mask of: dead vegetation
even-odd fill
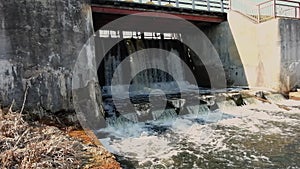
[[[38,121],[32,121],[24,120],[26,115],[27,114],[22,114],[23,109],[18,113],[12,111],[11,109],[4,111],[0,109],[0,168],[19,168],[23,169],[36,168],[89,168],[110,169],[121,168],[112,155],[104,149],[104,148],[89,141],[87,142],[79,138],[89,138],[85,136],[83,137],[73,133],[72,138],[69,134],[69,131],[64,131],[54,126],[43,124]],[[81,132],[83,136],[84,131]]]

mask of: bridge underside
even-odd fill
[[[198,27],[207,26],[220,23],[227,20],[226,13],[209,11],[196,10],[184,8],[177,8],[173,7],[163,6],[144,4],[125,2],[117,1],[97,0],[93,0],[92,3],[93,20],[94,24],[94,29],[97,30],[108,23],[114,20],[127,15],[136,14],[143,12],[151,12],[169,14],[187,20],[191,22]],[[158,23],[160,27],[166,26],[166,32],[169,32],[166,21],[162,24]],[[177,30],[183,29],[178,25]],[[166,18],[169,19],[175,19],[173,18]],[[145,17],[141,18],[145,20]],[[158,15],[154,17],[159,17]]]

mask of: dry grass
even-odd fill
[[[56,127],[43,124],[37,121],[31,122],[23,120],[25,115],[11,111],[11,109],[5,112],[0,109],[0,168],[19,168],[23,169],[36,168],[88,168],[111,169],[120,168],[119,164],[115,161],[114,157],[100,146],[91,143],[87,143],[75,137],[71,137],[65,132]]]

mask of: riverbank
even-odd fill
[[[37,121],[30,117],[29,114],[21,114],[18,112],[14,112],[10,109],[0,109],[0,168],[20,168],[24,169],[35,168],[63,168],[61,169],[71,168],[118,169],[121,167],[113,155],[105,150],[100,144],[94,141],[86,135],[84,131],[75,127],[70,126],[66,128],[60,128],[58,123],[57,126],[52,125],[49,120],[47,125],[41,121]]]

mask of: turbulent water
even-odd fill
[[[170,169],[229,168],[300,168],[300,102],[287,100],[281,95],[265,91],[266,95],[260,95],[261,91],[244,90],[237,88],[214,91],[199,87],[186,81],[187,71],[183,71],[184,64],[180,59],[190,60],[188,53],[184,55],[176,47],[171,45],[166,48],[174,57],[157,55],[150,60],[146,59],[145,53],[139,53],[137,58],[132,54],[146,46],[151,47],[155,44],[164,45],[160,42],[147,41],[148,45],[139,40],[135,41],[127,40],[123,46],[118,45],[106,58],[103,71],[105,79],[102,83],[102,91],[107,127],[95,131],[106,138],[99,139],[106,148],[117,156],[118,160],[125,169],[144,168],[149,169],[153,168]],[[125,49],[129,56],[121,56]],[[165,65],[165,71],[158,70]],[[122,63],[127,57],[128,61],[123,64]]]
[[[231,100],[217,102],[219,109],[212,110],[206,105],[191,105],[186,107],[188,114],[177,116],[174,109],[167,109],[163,111],[152,111],[153,116],[157,120],[145,122],[138,122],[136,113],[132,113],[121,119],[111,119],[109,127],[99,130],[99,132],[107,132],[110,136],[101,140],[107,149],[117,155],[118,159],[122,164],[124,168],[180,168],[184,169],[189,168],[251,168],[255,167],[262,168],[299,168],[300,142],[299,143],[300,111],[300,103],[296,101],[287,100],[278,94],[271,94],[267,96],[268,102],[263,102],[253,97],[244,98],[247,105],[241,106],[236,106],[235,101]],[[149,111],[146,105],[139,111]]]

